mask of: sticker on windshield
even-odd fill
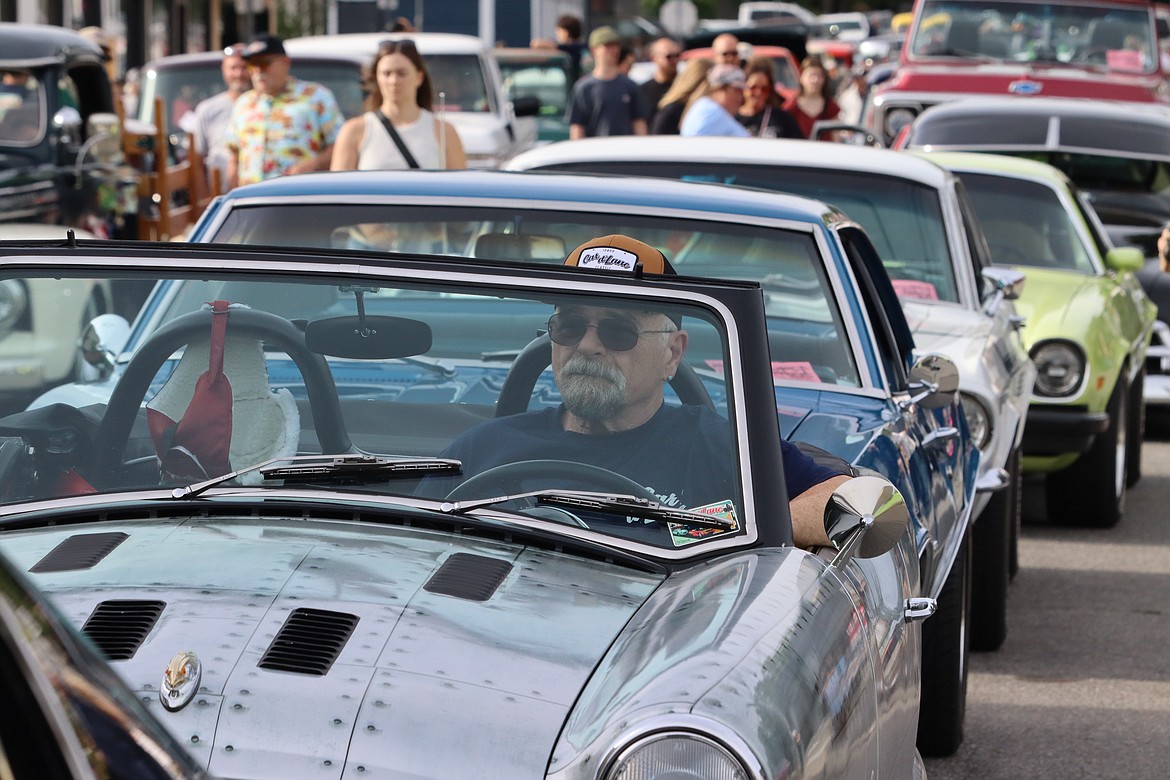
[[[891,282],[898,297],[922,300],[939,300],[937,289],[932,283],[917,280],[897,279],[892,279]]]
[[[738,521],[735,515],[734,503],[730,500],[725,500],[698,507],[688,508],[692,511],[731,521],[731,528],[699,527],[691,526],[684,523],[668,523],[673,545],[679,547],[710,539],[717,536],[737,533],[739,529]]]
[[[799,381],[818,382],[822,381],[810,362],[804,361],[771,361],[771,367],[774,382],[787,381]],[[719,374],[723,374],[723,361],[711,359],[704,361],[710,368]]]

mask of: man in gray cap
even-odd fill
[[[737,114],[744,101],[745,74],[737,65],[716,64],[708,73],[704,94],[694,102],[684,115],[680,127],[680,134],[684,136],[733,136],[746,137],[750,134],[737,119]]]
[[[593,72],[576,83],[566,119],[569,125],[571,139],[599,136],[646,135],[648,131],[647,122],[650,110],[638,85],[619,71],[621,38],[612,27],[600,27],[592,32],[589,38],[589,45],[594,61]]]

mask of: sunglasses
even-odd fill
[[[717,56],[725,58],[738,58],[738,50],[732,50],[730,51],[716,52]]]
[[[634,348],[643,334],[674,332],[674,329],[652,330],[639,330],[634,322],[614,317],[601,318],[596,324],[591,324],[585,316],[567,314],[557,314],[550,317],[547,326],[549,338],[558,345],[572,347],[579,344],[590,327],[595,328],[599,340],[609,351],[624,352]]]
[[[245,48],[245,44],[239,43],[230,45],[224,48],[223,53],[225,57],[233,57],[242,56]]]
[[[392,40],[382,41],[378,47],[378,54],[381,55],[403,52],[412,52],[417,54],[417,48],[415,42],[410,39],[404,39],[400,40]]]

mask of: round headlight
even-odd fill
[[[1036,347],[1031,354],[1037,369],[1037,373],[1034,390],[1037,395],[1053,397],[1067,396],[1073,393],[1081,386],[1085,371],[1085,360],[1080,350],[1070,343],[1064,342],[1046,342]]]
[[[895,108],[888,111],[885,120],[885,132],[887,137],[891,139],[895,138],[902,129],[912,123],[916,117],[916,111],[910,108]]]
[[[27,292],[23,284],[17,280],[7,279],[0,282],[0,335],[4,335],[11,330],[24,314],[27,308]]]
[[[960,400],[966,416],[971,437],[980,450],[989,442],[991,434],[991,425],[990,416],[984,404],[976,398],[965,393],[960,393]]]
[[[672,733],[654,735],[634,743],[619,755],[605,776],[609,780],[748,780],[750,775],[737,759],[723,746],[698,734]]]

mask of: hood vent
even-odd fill
[[[448,558],[424,586],[425,591],[468,600],[483,602],[489,599],[503,582],[514,566],[509,562],[489,557],[457,552]]]
[[[258,664],[261,668],[320,676],[327,674],[360,620],[356,615],[308,608],[298,608],[291,613]]]
[[[133,657],[157,622],[165,607],[165,601],[112,600],[99,603],[82,628],[82,633],[92,640],[109,660],[127,660]]]
[[[82,570],[92,568],[124,541],[128,538],[128,534],[117,532],[78,534],[65,539],[33,566],[28,570],[32,573],[43,573]]]

